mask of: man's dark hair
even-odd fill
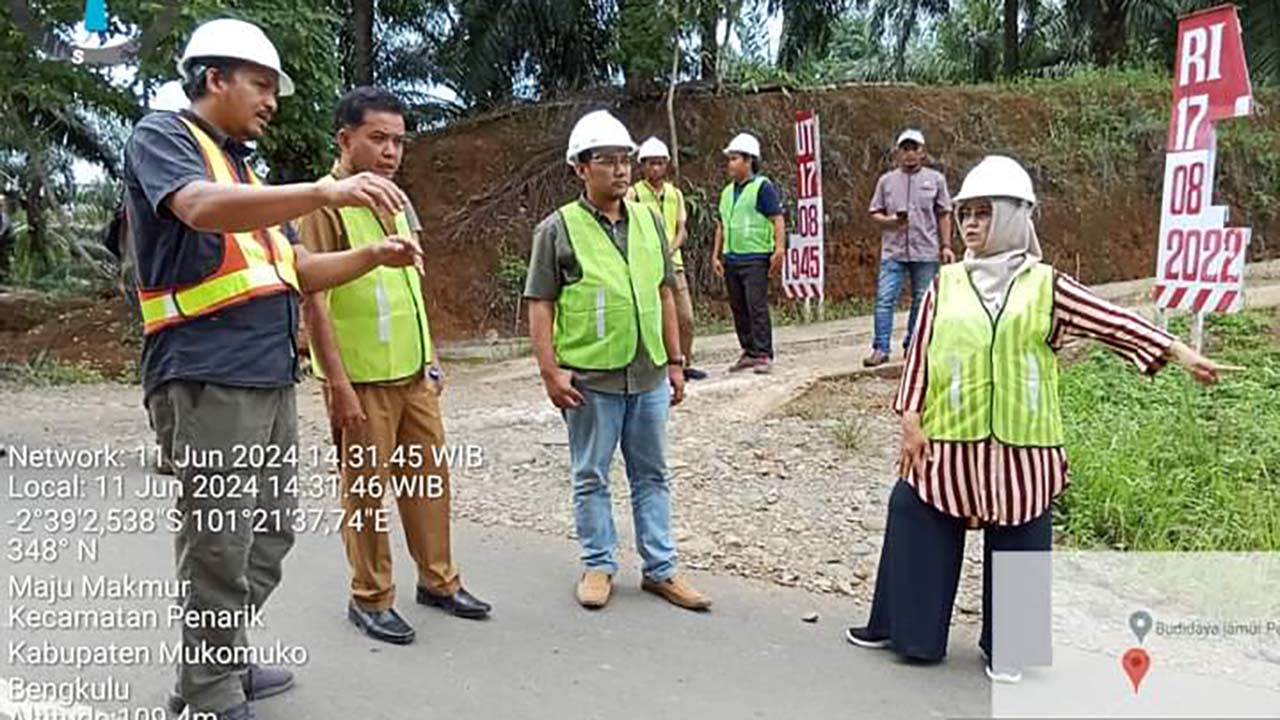
[[[217,69],[224,78],[232,77],[238,69],[247,64],[244,60],[234,58],[216,57],[192,59],[188,64],[188,73],[189,79],[184,81],[182,86],[185,94],[193,102],[208,94],[208,87],[207,78],[210,69]]]
[[[396,95],[384,89],[368,86],[361,86],[348,91],[339,101],[334,115],[335,129],[354,129],[365,123],[365,116],[368,111],[393,113],[403,117],[406,113],[405,106]]]

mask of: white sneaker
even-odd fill
[[[846,629],[844,634],[847,641],[856,646],[871,649],[881,649],[889,647],[890,643],[890,638],[877,638],[871,635],[865,627],[851,627]]]
[[[984,660],[984,670],[989,680],[993,682],[1005,684],[1018,684],[1022,679],[1022,671],[1011,668],[1004,668],[1000,670],[993,669],[991,658],[981,646],[979,646],[980,653]]]
[[[985,672],[990,681],[1005,684],[1015,684],[1020,683],[1022,679],[1022,675],[1021,671],[1010,669],[1006,669],[997,671],[989,664],[984,664]]]

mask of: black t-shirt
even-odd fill
[[[193,284],[213,273],[222,261],[223,238],[219,234],[202,232],[185,225],[169,209],[165,200],[190,182],[209,178],[198,143],[176,113],[158,112],[145,116],[136,126],[125,147],[125,200],[132,232],[138,281],[144,289]],[[245,387],[279,387],[291,385],[298,379],[295,340],[298,324],[298,300],[290,291],[259,298],[155,332],[145,338],[142,361],[144,391],[148,394],[165,382],[176,379]],[[190,112],[182,115],[200,125],[233,159],[244,160],[252,152],[244,145],[229,138]],[[240,180],[248,180],[243,163],[233,163]],[[284,226],[290,242],[298,242],[291,226]]]

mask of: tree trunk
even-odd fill
[[[716,67],[718,55],[718,45],[716,33],[719,16],[719,3],[711,0],[702,0],[699,6],[698,21],[700,41],[700,78],[705,81],[713,80],[716,76]]]
[[[1008,79],[1014,77],[1020,72],[1020,53],[1018,24],[1020,4],[1019,0],[1004,0],[1004,16],[1003,20],[1004,42],[1003,54],[1004,74]]]
[[[918,5],[918,0],[909,0],[903,11],[899,28],[899,32],[894,53],[894,72],[896,79],[901,80],[905,79],[905,52],[916,21]]]
[[[679,70],[679,63],[681,52],[680,44],[677,40],[674,44],[671,72],[666,102],[667,119],[669,127],[671,162],[676,182],[678,182],[680,173],[679,152],[679,146],[674,111],[674,99]]]
[[[1111,0],[1103,4],[1099,25],[1094,28],[1094,41],[1093,45],[1095,62],[1103,68],[1124,62],[1126,52],[1125,19],[1126,21],[1125,4],[1119,0]]]
[[[48,240],[45,210],[46,174],[44,149],[34,147],[29,150],[26,171],[23,178],[22,203],[26,215],[27,229],[27,255],[37,263],[29,266],[42,273],[48,263]]]
[[[741,0],[731,0],[727,2],[726,13],[726,34],[723,43],[720,43],[717,49],[715,62],[716,68],[716,88],[718,93],[722,88],[723,82],[723,52],[730,42],[730,38],[734,32],[742,2]]]
[[[373,24],[375,12],[374,4],[376,0],[353,0],[350,21],[350,28],[352,44],[352,84],[358,86],[374,84],[374,63]]]

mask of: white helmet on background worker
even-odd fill
[[[921,146],[925,146],[925,140],[923,134],[919,129],[909,128],[902,131],[898,137],[896,144],[899,148],[904,142],[913,142]]]
[[[743,132],[734,137],[727,146],[723,150],[724,154],[736,153],[748,155],[757,159],[761,157],[760,152],[760,143],[756,137],[748,133]]]
[[[178,71],[184,80],[191,80],[190,67],[192,61],[204,58],[229,58],[249,62],[275,71],[279,79],[279,93],[281,97],[292,95],[295,89],[293,81],[283,69],[277,49],[260,28],[252,23],[230,18],[220,18],[202,24],[193,32],[178,63]]]
[[[977,198],[988,198],[1001,197],[1017,199],[1035,205],[1036,199],[1031,178],[1024,168],[1016,161],[1006,156],[990,155],[977,164],[966,176],[959,191],[953,199],[954,203]]]
[[[637,157],[638,160],[643,161],[648,158],[655,158],[670,159],[669,149],[665,143],[656,137],[650,137],[640,145]]]
[[[630,153],[635,153],[636,146],[624,125],[606,110],[598,110],[589,113],[580,118],[571,132],[565,159],[570,166],[575,165],[580,154],[584,151],[597,148],[614,147],[624,148]]]

